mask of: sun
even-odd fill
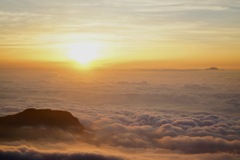
[[[95,42],[79,42],[81,43],[77,43],[71,44],[68,46],[69,50],[68,52],[69,58],[80,63],[81,65],[85,65],[84,66],[89,64],[95,60],[98,59],[99,55],[99,44]]]

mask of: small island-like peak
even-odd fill
[[[206,69],[207,70],[217,70],[215,71],[220,70],[219,68],[215,67],[211,67]]]

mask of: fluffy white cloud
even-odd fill
[[[176,156],[191,160],[214,159],[218,160],[225,159],[234,160],[239,158],[239,145],[240,141],[239,132],[239,126],[240,120],[238,116],[238,100],[240,96],[238,92],[239,84],[237,72],[221,71],[214,72],[204,71],[141,71],[137,72],[127,71],[110,71],[102,76],[91,77],[91,80],[87,79],[80,73],[70,73],[66,77],[66,73],[58,72],[43,72],[25,71],[25,73],[14,71],[3,71],[0,77],[0,85],[1,115],[5,115],[15,113],[21,111],[26,108],[43,108],[60,109],[69,111],[83,123],[87,129],[88,136],[76,137],[63,131],[57,130],[52,131],[54,138],[44,137],[46,143],[52,143],[57,141],[62,144],[90,144],[89,151],[95,151],[94,145],[103,150],[107,147],[111,148],[111,152],[120,151],[121,153],[115,154],[121,157],[131,159],[140,159],[144,160],[157,159],[162,155],[163,159],[172,160]],[[26,134],[34,134],[28,128],[21,131]],[[12,144],[4,142],[5,145],[10,146],[26,143],[21,141],[17,144]],[[44,128],[40,128],[37,133],[45,133]],[[63,156],[65,153],[59,153]]]

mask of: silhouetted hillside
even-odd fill
[[[49,137],[52,135],[52,136],[56,136],[56,134],[56,130],[61,130],[65,132],[75,133],[79,133],[83,132],[84,128],[84,127],[79,121],[79,120],[70,113],[66,111],[62,111],[46,109],[27,109],[22,112],[18,113],[14,115],[9,115],[4,117],[0,117],[0,138],[6,137],[7,138],[11,137],[15,139],[18,139],[19,137],[24,139],[28,136],[29,138],[33,136],[35,138],[47,136]],[[35,134],[35,136],[31,135],[25,135],[26,131],[28,133]],[[50,136],[48,133],[50,133],[51,132]],[[44,135],[44,134],[48,134],[49,135]],[[51,134],[54,132],[55,134]]]

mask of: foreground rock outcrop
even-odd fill
[[[51,138],[64,137],[64,132],[66,132],[74,134],[79,134],[83,133],[84,129],[84,127],[79,121],[79,120],[70,113],[66,111],[53,110],[47,109],[27,109],[22,112],[13,115],[9,115],[4,117],[0,117],[0,139],[37,139],[45,137]]]

